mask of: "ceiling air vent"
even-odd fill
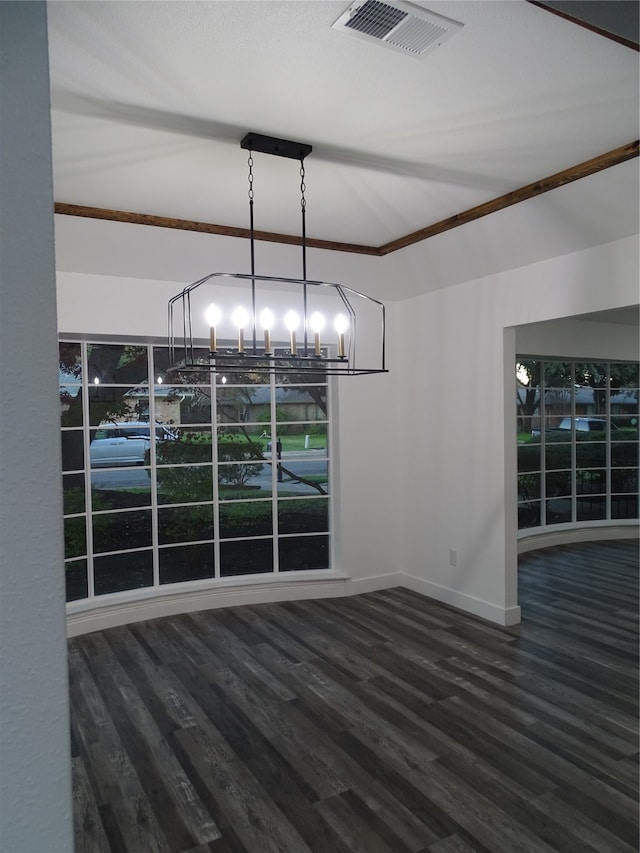
[[[334,29],[352,34],[376,43],[383,44],[402,53],[420,57],[439,46],[464,25],[408,2],[380,2],[380,0],[366,0],[352,4],[333,25]]]

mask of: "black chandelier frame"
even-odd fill
[[[311,145],[248,132],[241,142],[241,147],[249,152],[248,165],[251,273],[232,273],[214,272],[184,287],[182,291],[168,301],[168,317],[169,372],[200,373],[204,370],[227,373],[264,373],[291,374],[311,372],[327,375],[362,375],[388,372],[385,364],[386,334],[385,306],[382,302],[343,284],[308,279],[306,256],[306,191],[304,159],[313,150]],[[299,160],[300,164],[301,213],[302,279],[257,275],[255,267],[254,193],[253,188],[253,151]],[[242,337],[237,348],[229,343],[218,344],[215,330],[211,329],[208,358],[203,360],[202,353],[207,347],[206,341],[194,334],[193,302],[196,291],[208,284],[233,285],[239,283],[249,283],[250,301],[247,343]],[[301,345],[297,347],[293,333],[290,346],[263,344],[259,338],[257,311],[258,294],[262,291],[269,293],[275,285],[293,286],[301,292],[303,320]],[[339,334],[338,347],[320,344],[317,332],[312,343],[309,319],[309,295],[323,291],[334,294],[334,300],[347,315],[347,346],[344,334]],[[360,367],[356,360],[356,335],[359,311],[353,305],[363,299],[376,312],[378,341],[376,366]]]

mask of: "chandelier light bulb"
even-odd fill
[[[310,320],[310,326],[313,332],[319,334],[323,329],[325,325],[325,319],[323,315],[316,311],[311,315]]]
[[[290,332],[290,351],[292,355],[296,355],[296,340],[295,331],[299,322],[298,314],[294,310],[289,310],[285,316],[285,324]]]
[[[269,308],[266,308],[261,312],[260,319],[264,332],[264,348],[265,354],[271,354],[272,351],[271,346],[270,330],[275,319],[273,313]]]
[[[210,352],[216,352],[217,348],[216,327],[219,323],[222,315],[219,307],[212,302],[208,307],[205,313],[205,317],[210,329]]]
[[[207,322],[210,327],[214,327],[218,325],[222,316],[220,308],[213,303],[211,303],[206,310],[205,314],[205,318]]]
[[[345,340],[344,336],[349,324],[348,318],[340,312],[335,319],[334,324],[336,331],[338,334],[338,358],[345,358]]]
[[[324,327],[325,323],[325,319],[323,315],[316,311],[311,316],[309,322],[311,329],[314,334],[314,351],[316,356],[321,356],[321,351],[320,334]]]
[[[244,353],[244,328],[248,322],[249,316],[247,310],[242,306],[238,306],[234,311],[232,315],[232,320],[238,329],[238,353]]]
[[[296,331],[299,321],[297,313],[293,310],[289,310],[285,316],[285,323],[289,331]]]
[[[260,321],[264,329],[271,329],[275,319],[273,312],[269,308],[265,308],[261,313],[260,317]]]

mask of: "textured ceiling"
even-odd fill
[[[378,246],[636,140],[638,133],[638,53],[522,0],[435,2],[421,5],[465,24],[453,38],[425,58],[416,59],[332,30],[331,25],[348,6],[346,2],[258,0],[195,2],[62,2],[49,3],[55,201],[241,227],[247,227],[246,155],[238,141],[249,130],[312,143],[314,151],[307,159],[308,234],[312,238]],[[299,234],[299,179],[296,161],[255,155],[256,228],[292,234]]]

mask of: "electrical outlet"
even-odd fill
[[[451,548],[450,550],[449,548],[449,562],[450,566],[456,567],[457,565],[457,561],[458,557],[456,549]]]

